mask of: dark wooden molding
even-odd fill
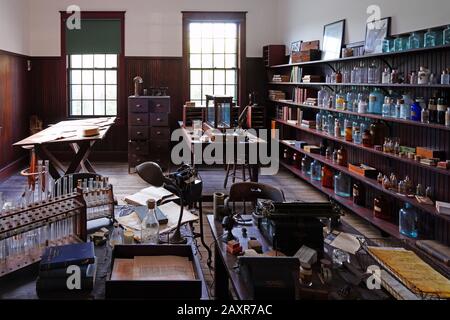
[[[205,12],[195,11],[182,11],[183,17],[182,26],[183,40],[183,101],[187,101],[190,100],[190,94],[189,85],[190,81],[189,66],[189,46],[188,31],[189,23],[199,21],[208,22],[219,21],[236,22],[238,25],[239,38],[238,59],[238,80],[239,84],[238,93],[238,104],[241,106],[245,106],[247,102],[246,75],[246,16],[247,12],[235,12],[227,11],[221,12],[209,11]]]
[[[13,56],[21,58],[30,59],[30,56],[23,54],[13,52],[5,50],[0,49],[0,55],[4,55]]]
[[[26,167],[28,158],[27,156],[22,156],[22,157],[10,163],[6,166],[2,168],[0,168],[0,183],[5,181],[11,176],[15,174],[19,171]]]

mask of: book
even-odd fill
[[[416,243],[417,247],[421,249],[429,254],[446,265],[450,267],[450,247],[444,245],[436,241],[430,240],[417,240]]]
[[[40,270],[44,270],[57,269],[67,267],[71,265],[86,265],[91,264],[95,262],[95,256],[94,245],[91,241],[87,243],[73,244],[69,245],[50,247],[45,250],[40,263]]]
[[[57,269],[43,270],[39,272],[39,278],[67,278],[67,268],[59,268]],[[82,277],[92,277],[92,275],[96,273],[95,272],[96,265],[95,263],[93,264],[84,265],[80,266],[80,268]]]
[[[40,272],[36,282],[36,289],[38,293],[53,292],[57,291],[58,292],[64,291],[71,292],[87,292],[92,291],[95,284],[97,267],[97,263],[95,262],[88,265],[80,266],[81,275],[80,284],[80,289],[69,290],[67,283],[72,274],[66,274],[66,269],[55,269],[59,271],[56,273],[50,273],[56,277],[49,277],[47,271],[42,271]]]
[[[157,188],[152,186],[147,188],[143,189],[136,193],[132,195],[125,197],[124,201],[131,205],[140,206],[146,206],[149,199],[155,199],[157,202],[163,200],[169,200],[167,199],[173,200],[178,198],[174,194],[167,190],[163,188]]]
[[[450,215],[450,203],[440,202],[441,201],[436,201],[436,208],[438,213],[441,214],[446,215]]]

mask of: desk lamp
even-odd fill
[[[170,188],[171,191],[175,191],[180,200],[180,215],[177,227],[175,231],[169,240],[169,244],[183,244],[187,243],[187,239],[182,236],[180,231],[181,227],[184,209],[184,205],[183,196],[182,192],[176,183],[164,175],[160,166],[153,162],[146,162],[136,167],[137,172],[140,177],[145,181],[151,185],[158,188],[166,186]]]

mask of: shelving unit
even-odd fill
[[[359,90],[364,87],[388,89],[411,92],[416,96],[431,98],[437,90],[444,97],[450,98],[450,85],[435,84],[425,85],[403,83],[399,84],[335,83],[271,82],[273,74],[288,75],[292,67],[304,67],[303,75],[324,75],[332,70],[348,70],[366,61],[377,60],[389,68],[398,67],[405,75],[421,66],[429,67],[434,73],[450,66],[450,45],[396,52],[375,54],[337,59],[275,65],[267,68],[269,89],[285,90],[288,100],[294,88],[319,88],[323,86],[335,91],[347,87],[354,87]],[[303,180],[339,203],[344,207],[365,219],[386,233],[396,238],[405,239],[398,231],[398,225],[395,219],[391,222],[374,218],[370,202],[376,194],[383,194],[392,201],[392,209],[396,211],[406,202],[412,204],[420,213],[424,227],[423,238],[434,239],[450,246],[450,217],[439,215],[434,206],[421,204],[414,198],[409,198],[391,190],[387,190],[375,180],[364,177],[352,172],[346,167],[340,166],[323,156],[306,152],[280,140],[280,146],[289,148],[294,152],[304,155],[345,174],[365,185],[370,194],[367,198],[367,207],[361,207],[354,204],[351,198],[343,198],[336,195],[333,190],[322,187],[320,182],[312,181],[299,170],[288,163],[280,160],[281,165]],[[423,164],[417,161],[363,146],[329,134],[326,132],[301,126],[281,119],[273,119],[281,132],[280,139],[292,140],[293,135],[298,139],[317,146],[320,140],[329,140],[335,146],[346,145],[352,163],[364,163],[376,168],[385,174],[394,173],[400,178],[410,175],[414,183],[432,187],[437,200],[450,202],[450,170],[443,169]],[[414,147],[419,146],[429,147],[444,151],[450,159],[450,128],[443,125],[386,117],[376,114],[362,114],[352,111],[331,109],[287,100],[279,101],[268,99],[274,105],[304,109],[304,119],[315,120],[314,116],[315,112],[322,111],[376,120],[381,120],[389,124],[392,136],[401,137],[402,145]]]

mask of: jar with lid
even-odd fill
[[[347,166],[347,151],[343,148],[345,147],[341,146],[337,153],[337,164],[341,166]]]
[[[391,207],[389,201],[387,201],[385,197],[381,195],[374,198],[374,210],[373,208],[374,217],[384,220],[390,221],[392,218],[391,211]]]
[[[410,203],[405,203],[405,206],[401,209],[399,213],[399,229],[400,233],[410,238],[417,239],[419,234],[418,225],[418,214],[417,212]]]
[[[315,160],[311,163],[311,180],[316,181],[321,181],[322,179],[322,167],[319,161]]]
[[[429,122],[432,123],[437,123],[437,108],[436,99],[434,98],[430,98],[432,99],[429,99],[428,107],[429,113]]]
[[[372,135],[371,135],[369,130],[365,130],[362,136],[362,143],[364,147],[368,147],[369,148],[373,147],[372,140]]]
[[[408,39],[408,49],[418,49],[422,47],[422,43],[420,34],[416,32],[412,32]]]
[[[353,203],[359,206],[365,206],[365,190],[362,184],[358,182],[355,182],[353,185],[353,190],[352,188],[353,194]]]
[[[429,30],[424,34],[424,46],[425,48],[434,47],[437,45],[437,36],[436,32],[431,29],[427,29]]]
[[[369,99],[368,112],[372,114],[382,114],[382,110],[383,100],[384,96],[379,88],[375,88],[370,94]]]
[[[437,104],[437,123],[443,125],[445,125],[445,120],[447,108],[446,102],[444,98],[439,98]]]
[[[334,174],[332,169],[328,166],[324,165],[322,169],[322,186],[328,188],[333,189],[334,185],[333,180],[334,182]]]
[[[382,107],[382,116],[385,117],[391,117],[391,106],[393,102],[392,98],[388,96],[386,96],[384,100],[384,103]]]
[[[336,110],[339,110],[344,111],[345,109],[345,94],[341,91],[337,94],[336,95],[336,100],[335,107],[336,105]]]
[[[334,186],[336,195],[347,198],[351,198],[351,181],[350,177],[346,175],[341,172],[339,172],[335,177],[334,182]]]

